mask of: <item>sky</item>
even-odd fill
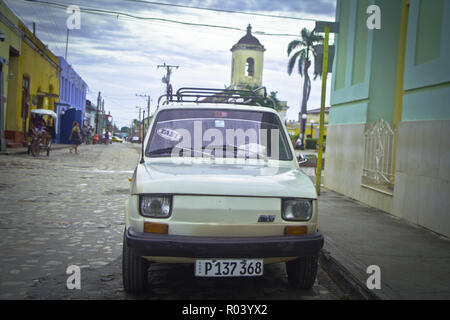
[[[156,67],[165,63],[180,66],[172,72],[171,82],[174,89],[189,86],[196,87],[223,88],[231,83],[231,48],[246,32],[247,25],[251,23],[253,33],[265,47],[264,59],[263,84],[269,91],[277,91],[279,100],[286,101],[290,108],[287,113],[288,120],[298,120],[304,80],[296,72],[289,76],[287,72],[287,47],[290,41],[297,39],[303,26],[312,30],[315,24],[312,20],[335,21],[336,0],[184,0],[180,1],[166,0],[45,0],[41,2],[22,0],[4,0],[11,10],[32,30],[32,22],[36,22],[36,34],[56,56],[65,56],[67,20],[71,16],[65,9],[72,4],[81,7],[80,29],[70,30],[67,60],[88,85],[87,98],[96,104],[99,90],[105,102],[105,109],[112,114],[113,120],[118,127],[129,126],[132,120],[139,117],[139,107],[147,107],[147,98],[136,95],[151,95],[151,114],[155,111],[158,99],[166,90],[161,80],[166,70]],[[321,79],[317,77],[312,86],[307,109],[320,108]],[[245,14],[186,8],[155,4],[155,2],[250,13]],[[228,28],[203,27],[184,24],[188,23],[223,26]],[[260,14],[301,18],[306,20],[280,18],[254,15]],[[327,84],[327,106],[329,102],[331,78],[329,73]],[[87,13],[83,8],[104,10],[102,14]],[[165,19],[164,21],[149,18]]]

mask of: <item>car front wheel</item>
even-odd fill
[[[312,256],[302,257],[292,261],[286,262],[286,268],[288,279],[289,284],[296,288],[301,289],[311,289],[313,286],[316,278],[318,266],[318,258],[317,254]]]
[[[135,294],[144,292],[147,288],[148,274],[148,269],[149,265],[148,261],[140,257],[134,249],[128,246],[124,235],[123,247],[122,270],[123,284],[124,288],[127,293]]]

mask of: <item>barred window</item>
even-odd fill
[[[377,187],[389,192],[393,191],[394,177],[394,152],[395,130],[384,120],[382,119],[378,121],[367,125],[365,133],[365,147],[362,183],[364,185]]]

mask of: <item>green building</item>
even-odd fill
[[[443,235],[450,236],[450,58],[450,0],[338,0],[336,14],[340,30],[336,37],[337,45],[333,72],[324,182],[328,188]],[[372,15],[366,11],[371,4],[380,7],[380,29],[369,29],[367,22]]]

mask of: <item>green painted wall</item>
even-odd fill
[[[366,123],[367,115],[367,109],[368,105],[367,101],[362,103],[357,103],[347,104],[336,106],[330,107],[329,120],[329,125],[342,124],[362,124]]]
[[[330,125],[339,124],[361,123],[362,116],[366,116],[365,122],[371,123],[383,119],[392,123],[394,110],[396,83],[397,61],[400,25],[401,0],[338,0],[336,16],[341,22],[334,68],[331,96]],[[412,121],[450,119],[450,90],[450,60],[448,56],[450,49],[450,42],[446,31],[450,30],[450,0],[411,0],[410,6],[406,44],[402,121]],[[373,2],[381,7],[381,30],[368,30],[365,26],[368,15],[365,10]],[[364,109],[357,110],[358,106]]]
[[[434,86],[408,92],[406,92],[403,98],[403,104],[402,121],[411,121],[434,120],[446,120],[450,119],[450,83]]]
[[[339,47],[338,45],[337,50],[335,62],[336,64],[334,81],[336,90],[340,89],[345,87],[345,74],[347,59],[347,51],[348,37],[349,27],[350,5],[350,1],[346,0],[344,1],[340,1],[340,9],[338,18],[340,31],[337,37],[339,42]]]
[[[356,24],[356,28],[353,63],[352,80],[352,84],[356,84],[364,82],[365,78],[366,60],[367,47],[368,37],[368,30],[366,26],[366,16],[367,18],[366,10],[370,3],[369,0],[359,0],[357,3]]]
[[[450,51],[450,43],[448,33],[450,29],[450,0],[423,1],[417,0],[411,0],[408,28],[407,44],[405,62],[405,76],[404,87],[405,91],[436,85],[438,85],[450,82],[450,59],[447,58]],[[432,15],[433,11],[437,16]]]
[[[372,0],[338,0],[336,18],[340,24],[340,31],[337,37],[337,47],[333,75],[331,94],[331,106],[342,106],[352,104],[357,104],[361,106],[362,102],[367,103],[369,95],[370,71],[372,56],[373,33],[368,31],[366,26],[367,14],[366,15],[367,6],[372,3]],[[357,113],[347,112],[347,108],[340,108],[333,111],[335,115],[333,118],[336,123],[361,123],[361,114],[368,115],[366,106],[361,112]],[[338,116],[338,112],[344,112],[342,116]],[[350,116],[350,120],[345,118]]]
[[[444,5],[444,0],[434,0],[432,1],[421,1],[419,5],[419,16],[417,28],[417,37],[416,50],[415,65],[419,65],[440,58],[440,49],[442,29],[442,24]]]
[[[333,74],[335,85],[332,91],[331,106],[340,106],[333,111],[334,115],[330,120],[330,124],[350,123],[361,123],[361,116],[365,115],[366,119],[362,122],[373,122],[383,119],[392,123],[394,106],[397,57],[400,20],[401,1],[383,0],[375,1],[381,7],[381,30],[368,30],[366,24],[368,16],[366,12],[367,8],[374,1],[364,0],[339,0],[337,15],[342,19],[348,19],[341,24],[338,41],[335,73]],[[353,112],[348,112],[349,109],[341,106],[351,104]],[[356,113],[356,106],[362,107],[364,109]],[[345,63],[346,71],[339,65]],[[343,115],[337,115],[340,111]]]
[[[448,33],[450,29],[450,0],[435,0],[431,1],[417,0],[411,0],[407,40],[407,47],[405,61],[404,91],[402,113],[402,121],[441,120],[450,118],[450,60],[448,56],[450,49],[450,43]]]
[[[367,116],[367,122],[375,122],[382,119],[392,124],[393,120],[393,116],[395,93],[397,62],[399,33],[400,27],[401,1],[383,0],[385,1],[379,1],[382,9],[382,21],[381,30],[373,30],[374,36],[372,52],[371,77],[369,92],[369,101]]]

